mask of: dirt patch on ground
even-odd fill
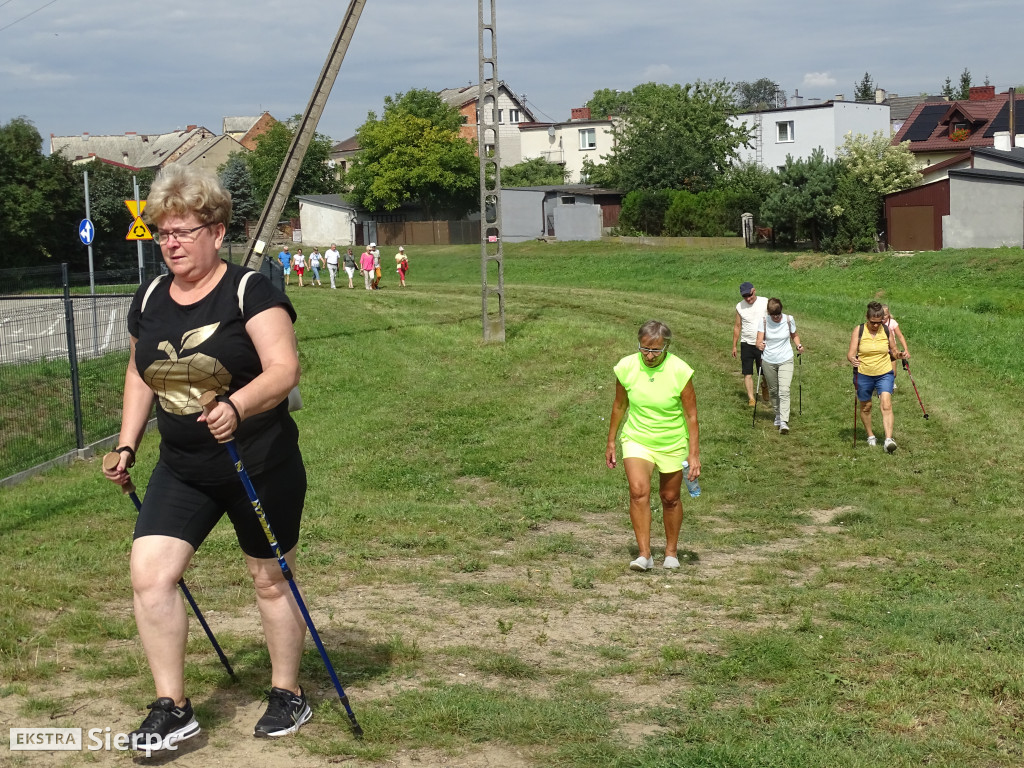
[[[343,661],[334,663],[358,715],[359,705],[430,685],[469,684],[545,697],[570,668],[595,672],[594,689],[614,696],[619,719],[615,730],[624,743],[634,744],[660,730],[637,715],[652,706],[679,706],[687,692],[647,678],[613,671],[617,664],[637,662],[649,668],[674,654],[718,654],[723,633],[794,623],[796,616],[775,614],[761,605],[760,588],[750,573],[781,553],[800,553],[843,529],[831,522],[849,508],[804,511],[808,524],[797,526],[797,535],[730,551],[704,552],[675,572],[660,568],[638,575],[625,567],[631,542],[628,526],[616,513],[582,513],[578,521],[544,524],[497,553],[483,570],[463,573],[434,557],[384,565],[375,584],[339,584],[336,593],[309,595],[311,613],[332,656],[351,659],[377,653],[384,672],[376,676],[364,674],[356,686],[344,683],[353,676]],[[516,768],[544,763],[540,755],[491,743],[457,755],[431,750],[400,751],[375,763],[348,757],[322,757],[310,754],[299,739],[265,741],[252,738],[252,728],[265,706],[250,686],[230,684],[226,682],[193,701],[205,730],[172,753],[136,762],[152,765],[267,768],[303,768],[328,765],[447,766]],[[101,728],[124,734],[139,724],[148,691],[138,690],[138,676],[124,687],[115,680],[94,683],[81,679],[71,663],[46,680],[32,682],[30,697],[14,693],[0,700],[0,721],[12,726]],[[8,752],[6,766],[126,765],[133,760],[127,753],[102,749],[77,753]],[[213,630],[257,650],[263,643],[255,611],[205,611]],[[538,561],[521,555],[558,536],[569,537],[592,557],[550,555]],[[103,651],[112,657],[137,657],[146,675],[136,639],[110,642]],[[201,630],[194,621],[188,663],[210,664]],[[302,731],[321,740],[338,728],[315,718]],[[307,690],[314,702],[336,699],[332,686]],[[733,524],[726,517],[706,517],[701,525],[728,530]],[[408,676],[389,673],[405,656],[412,660]],[[490,494],[484,482],[475,486],[482,504]],[[806,579],[817,569],[791,573],[794,580]],[[837,567],[865,567],[873,563],[857,560]],[[44,715],[37,702],[53,702]],[[389,579],[388,567],[405,578]],[[430,576],[409,580],[420,571]],[[226,647],[229,658],[239,649]]]

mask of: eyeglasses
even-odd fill
[[[638,349],[642,354],[655,355],[659,355],[666,351],[668,347],[667,343],[661,348],[648,348],[638,344]]]
[[[158,243],[162,245],[167,243],[169,239],[173,237],[179,244],[185,244],[194,242],[196,238],[195,233],[211,225],[213,221],[190,229],[170,231],[155,231],[154,238]]]

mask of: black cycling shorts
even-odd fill
[[[740,353],[743,375],[753,375],[760,366],[761,360],[761,352],[756,345],[741,342],[740,347]]]
[[[154,468],[135,528],[134,538],[150,535],[162,535],[184,540],[197,550],[226,511],[231,520],[242,551],[253,558],[275,558],[258,516],[239,477],[213,485],[205,485],[187,482],[171,470],[161,460]],[[300,452],[296,450],[294,456],[262,473],[250,477],[269,525],[284,554],[296,547],[307,485],[306,473]]]

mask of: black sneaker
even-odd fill
[[[258,738],[274,738],[294,733],[312,717],[312,711],[307,702],[304,693],[297,695],[287,690],[274,687],[268,692],[268,706],[266,711],[255,726],[254,736]]]
[[[173,700],[167,697],[161,697],[148,706],[150,712],[138,729],[129,733],[129,745],[132,750],[145,752],[147,756],[153,752],[174,748],[176,744],[198,734],[201,729],[195,718],[190,700],[186,699],[186,705],[182,708],[176,707]]]

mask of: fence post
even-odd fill
[[[83,421],[76,342],[73,304],[70,297],[68,263],[62,263],[62,275],[67,346],[70,368],[74,416],[76,440],[76,447],[80,450],[85,447]]]

